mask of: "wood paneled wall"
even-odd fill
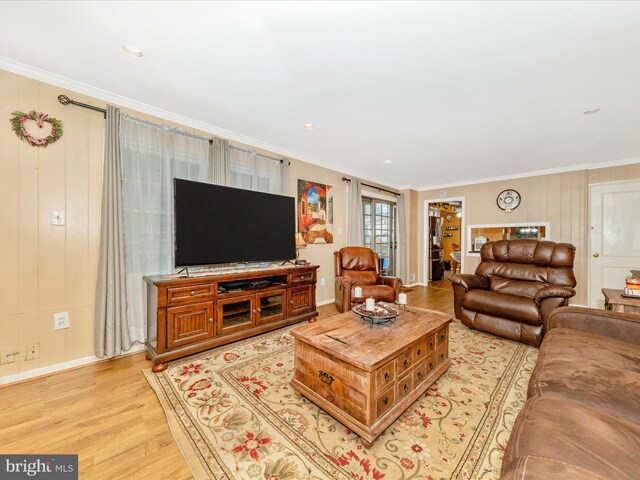
[[[0,292],[0,349],[12,348],[20,352],[13,364],[0,365],[0,376],[93,355],[93,322],[99,234],[102,143],[104,120],[101,114],[84,109],[63,107],[57,100],[57,95],[66,94],[77,100],[100,105],[101,102],[0,70],[0,111],[2,115],[0,126],[0,276],[3,280]],[[61,139],[45,148],[35,148],[19,140],[10,128],[9,119],[12,111],[43,111],[63,122],[64,130]],[[71,328],[57,331],[53,329],[53,312],[70,312]],[[67,226],[51,226],[52,209],[65,209]],[[39,360],[25,361],[26,345],[40,343],[41,355]]]
[[[640,178],[640,163],[623,166],[590,170],[581,170],[557,174],[536,176],[511,180],[486,183],[419,192],[418,211],[417,219],[421,246],[424,238],[424,200],[437,198],[442,190],[447,197],[465,196],[465,225],[484,224],[549,222],[551,227],[550,240],[571,243],[576,246],[575,272],[577,279],[577,294],[572,303],[585,305],[587,300],[588,236],[588,185],[591,184]],[[509,188],[515,189],[521,194],[522,200],[521,205],[510,214],[499,209],[496,204],[496,197],[503,190]],[[480,258],[466,255],[464,269],[465,273],[473,273],[479,262]],[[423,248],[418,248],[417,267],[422,282],[424,253]],[[464,241],[468,242],[468,231],[463,231]],[[468,244],[464,247],[468,252]]]

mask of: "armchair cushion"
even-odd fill
[[[509,318],[532,325],[540,325],[542,322],[539,311],[533,300],[525,297],[512,295],[485,290],[473,290],[466,293],[463,299],[462,305],[464,309],[497,317]]]
[[[377,301],[389,302],[392,303],[396,301],[396,291],[393,287],[386,285],[359,285],[362,289],[364,298],[373,297]],[[353,289],[351,293],[353,299]]]

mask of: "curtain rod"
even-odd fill
[[[106,109],[104,109],[87,104],[71,100],[68,96],[64,95],[59,95],[58,98],[59,102],[64,105],[68,105],[70,104],[78,106],[96,111],[103,113],[105,119],[107,114]]]
[[[361,185],[377,189],[377,190],[387,192],[397,196],[400,196],[401,194],[390,190],[373,185],[362,182],[361,181]],[[351,182],[351,178],[342,177],[342,180],[346,182]]]
[[[64,105],[68,105],[71,104],[103,113],[105,119],[107,113],[106,109],[104,109],[80,102],[75,101],[71,100],[68,96],[64,95],[59,95],[58,98],[59,102]],[[263,158],[280,162],[280,163],[284,163],[284,159],[279,159],[262,154],[254,152],[230,145],[229,147],[245,153],[252,153]],[[208,140],[210,145],[214,144],[213,143],[213,139],[207,139],[194,134],[188,134],[194,138],[200,138],[203,140]],[[153,123],[138,119],[134,119],[152,126],[159,126]]]

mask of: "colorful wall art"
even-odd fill
[[[332,187],[329,185],[298,179],[297,198],[298,230],[302,235],[307,244],[318,243],[333,243],[333,198]]]

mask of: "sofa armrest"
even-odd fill
[[[557,297],[567,299],[571,298],[576,295],[575,290],[571,288],[563,286],[559,286],[551,285],[538,290],[534,296],[534,301],[537,305],[543,300],[547,298]]]
[[[451,276],[451,281],[453,285],[460,285],[465,291],[469,291],[475,289],[489,289],[489,280],[487,277],[478,275],[470,274],[455,274]]]
[[[384,285],[391,286],[396,292],[397,293],[402,285],[402,281],[400,278],[394,277],[380,276],[379,279],[379,284]]]
[[[548,322],[547,331],[557,328],[568,328],[585,331],[623,341],[640,345],[640,315],[634,314],[622,313],[583,307],[577,307],[569,306],[556,309],[550,316]]]

